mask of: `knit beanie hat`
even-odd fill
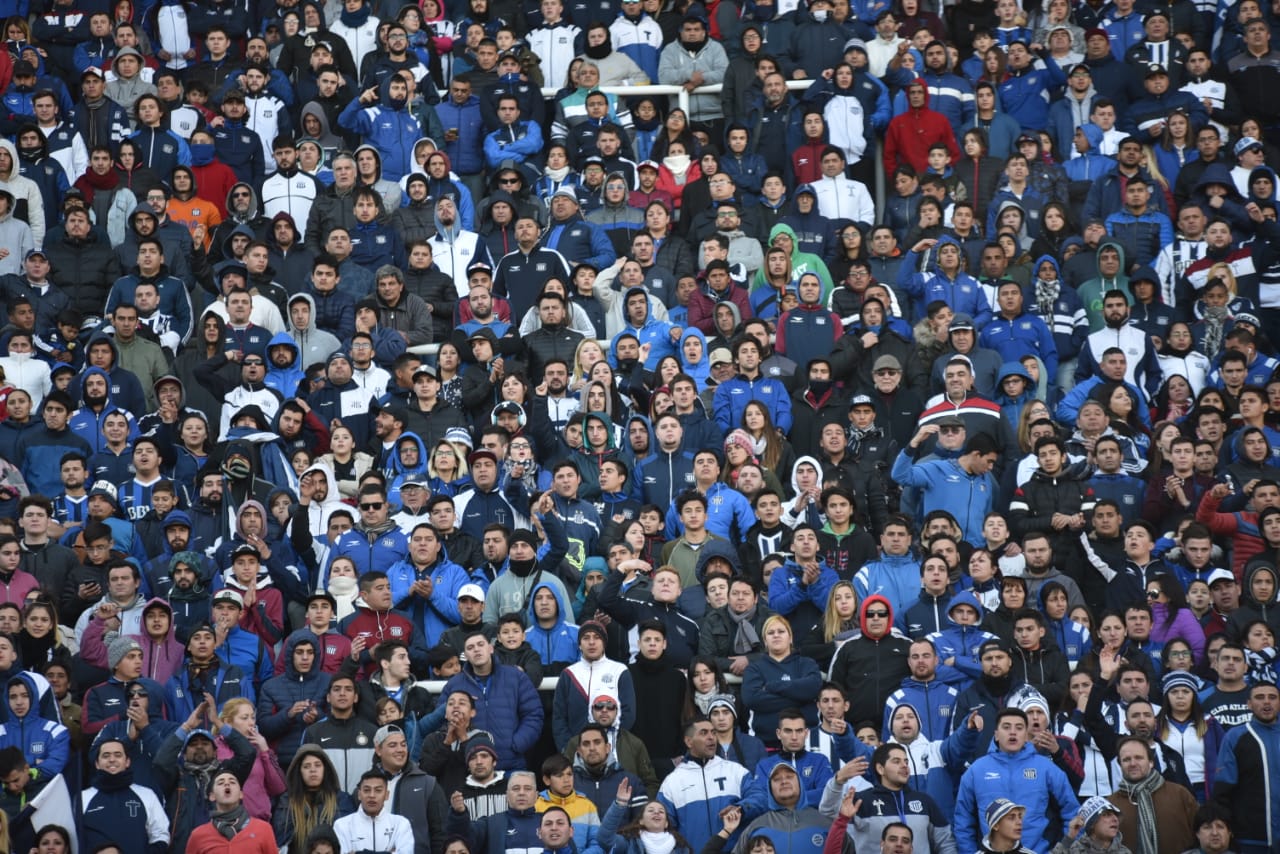
[[[110,671],[114,671],[126,655],[133,650],[139,650],[143,649],[138,642],[129,636],[117,636],[108,646],[107,658]]]

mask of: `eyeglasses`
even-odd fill
[[[869,619],[887,619],[889,615],[888,610],[869,610],[865,612],[865,616]]]
[[[737,217],[737,211],[723,211],[717,213],[717,219],[725,219]]]
[[[613,703],[594,703],[592,707],[593,711],[613,710],[617,710],[617,705]]]
[[[364,350],[371,349],[372,345],[368,343],[354,343],[350,346],[352,350]]]
[[[1184,658],[1189,659],[1193,657],[1191,651],[1187,650],[1178,650],[1170,652],[1168,657],[1171,659],[1178,658]]]
[[[365,502],[359,504],[359,509],[364,510],[381,510],[384,506],[384,502]]]

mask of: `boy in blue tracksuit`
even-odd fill
[[[999,639],[995,635],[982,629],[980,624],[987,611],[973,592],[966,590],[956,594],[948,605],[947,616],[949,627],[929,635],[927,639],[932,642],[940,662],[951,661],[950,665],[943,663],[938,667],[938,678],[943,681],[955,685],[962,690],[982,675],[979,653],[980,646],[987,641]]]
[[[0,726],[0,749],[14,746],[21,749],[30,767],[33,780],[38,783],[46,781],[61,773],[66,766],[70,753],[70,735],[66,727],[57,721],[43,718],[38,709],[41,686],[35,681],[41,678],[32,673],[24,671],[8,680],[4,697],[0,699],[7,713],[7,721]]]
[[[408,91],[406,82],[396,74],[383,79],[376,93],[371,89],[364,91],[339,114],[337,121],[340,126],[361,135],[362,140],[376,149],[382,164],[382,178],[394,183],[418,168],[413,158],[414,145],[422,134],[421,126],[408,108]]]

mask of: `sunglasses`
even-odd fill
[[[246,359],[241,363],[245,366],[260,366],[264,365],[264,361],[260,359]]]
[[[869,610],[864,613],[868,619],[887,619],[889,615],[888,610]]]
[[[361,510],[381,510],[384,506],[384,502],[366,502],[358,504]]]
[[[940,432],[945,433],[956,433],[960,432],[964,428],[953,426],[945,426],[940,428]]]
[[[616,710],[617,708],[616,704],[610,703],[595,703],[592,707],[593,711],[612,710]]]
[[[1147,598],[1152,601],[1156,600],[1161,596],[1161,592],[1152,590],[1154,591],[1147,591]]]

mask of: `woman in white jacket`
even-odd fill
[[[46,222],[42,196],[38,187],[34,182],[20,175],[16,149],[13,143],[7,139],[0,139],[0,188],[10,193],[15,203],[11,212],[14,218],[27,223],[31,230],[35,248],[42,248],[46,229]]]

